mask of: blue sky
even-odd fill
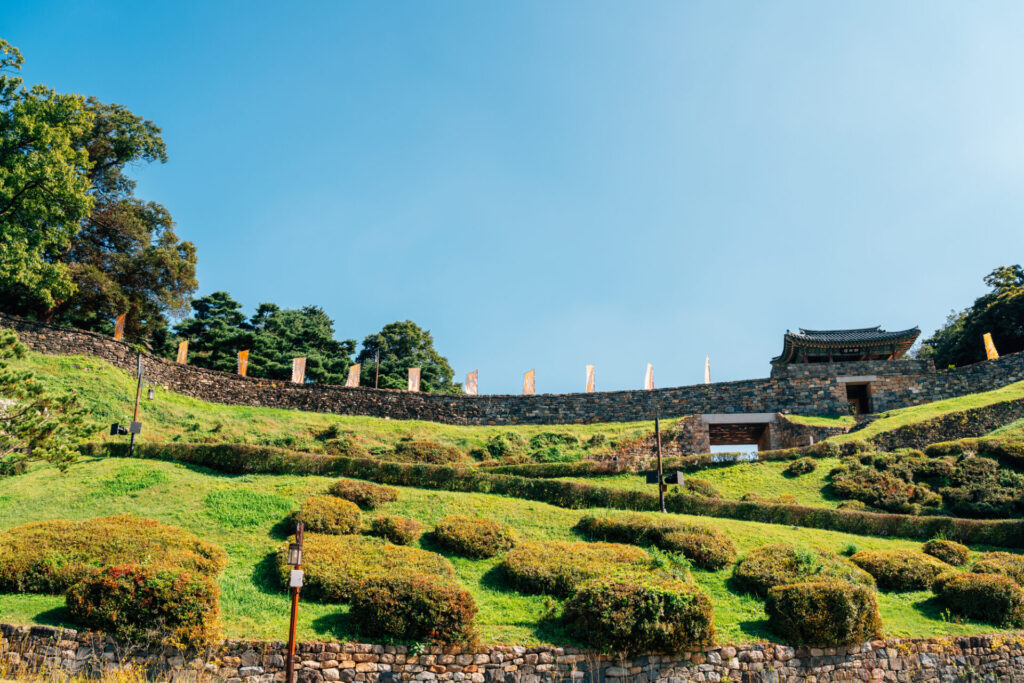
[[[24,50],[26,80],[123,104],[162,126],[170,157],[168,164],[138,168],[139,195],[167,205],[182,237],[198,244],[200,293],[226,289],[251,311],[262,300],[288,307],[319,304],[335,319],[339,338],[361,338],[393,320],[412,319],[430,330],[459,376],[479,368],[481,393],[519,392],[523,371],[536,367],[538,392],[582,391],[585,364],[594,363],[599,391],[640,387],[646,362],[654,363],[657,387],[701,382],[707,352],[715,381],[765,376],[788,327],[920,326],[926,335],[985,290],[981,278],[995,266],[1024,261],[1024,3],[575,2],[69,3],[0,1],[0,35]]]

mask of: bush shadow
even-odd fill
[[[360,636],[358,625],[352,620],[348,611],[338,611],[315,618],[311,623],[318,633],[328,635],[339,642],[357,641]]]
[[[37,613],[33,618],[34,621],[42,625],[70,628],[77,628],[78,626],[71,618],[70,614],[65,606],[59,606]]]
[[[265,594],[280,595],[285,592],[286,588],[283,584],[277,566],[276,553],[273,552],[268,554],[254,566],[251,577],[253,584],[259,592]]]

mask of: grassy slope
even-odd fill
[[[412,420],[390,420],[370,417],[344,416],[288,410],[215,404],[157,389],[155,400],[142,399],[140,419],[145,423],[142,438],[152,441],[211,441],[273,445],[315,452],[323,450],[323,443],[314,436],[335,424],[366,448],[392,445],[403,437],[432,440],[466,450],[481,447],[493,434],[515,430],[527,439],[541,431],[573,434],[584,440],[599,432],[612,439],[630,439],[653,432],[653,422],[544,426],[459,426]],[[136,387],[136,381],[126,373],[97,358],[81,356],[50,356],[31,352],[21,366],[32,370],[52,388],[76,390],[96,421],[106,429],[112,422],[126,420],[132,408]],[[96,438],[111,438],[101,429]]]
[[[231,560],[220,580],[225,629],[228,636],[279,639],[287,632],[287,599],[274,580],[267,557],[282,540],[278,524],[286,511],[310,493],[322,491],[331,480],[321,477],[279,476],[228,476],[169,462],[87,459],[62,475],[51,468],[37,468],[22,476],[0,480],[0,530],[31,521],[60,517],[74,519],[129,512],[181,526],[225,547]],[[567,510],[540,503],[490,495],[443,492],[403,488],[399,500],[386,506],[385,511],[412,516],[431,526],[442,515],[457,513],[477,514],[511,523],[524,539],[573,539],[571,528],[584,512]],[[497,559],[474,561],[451,556],[460,581],[473,593],[480,607],[479,622],[483,641],[527,644],[568,642],[563,634],[539,623],[547,598],[526,596],[507,589],[494,569]],[[766,542],[783,541],[841,551],[852,544],[861,549],[919,547],[914,542],[720,519],[707,520],[734,538],[743,552]],[[694,571],[694,579],[712,595],[721,642],[746,642],[770,637],[759,600],[730,592],[727,583],[731,569],[713,573]],[[879,594],[886,630],[890,635],[913,636],[991,632],[997,630],[989,625],[945,622],[929,593]],[[0,621],[22,623],[63,623],[61,596],[0,595]],[[346,639],[355,636],[344,607],[305,603],[300,613],[300,637],[308,639]]]

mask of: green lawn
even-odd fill
[[[786,494],[792,494],[800,504],[823,507],[835,507],[839,501],[824,494],[828,472],[839,463],[839,458],[822,458],[816,460],[818,468],[813,472],[795,477],[786,476],[782,471],[789,465],[788,461],[747,462],[732,465],[711,467],[692,473],[684,473],[685,477],[703,480],[713,485],[725,499],[738,499],[748,492],[756,493],[767,498],[774,498]],[[623,489],[657,491],[654,486],[646,483],[645,474],[627,474],[593,477],[565,477],[564,480]]]
[[[0,480],[0,530],[31,521],[58,518],[78,519],[129,512],[178,525],[226,548],[230,564],[220,579],[224,629],[229,637],[283,639],[287,632],[288,600],[276,584],[268,557],[282,540],[280,524],[284,512],[311,493],[324,491],[331,479],[311,476],[229,476],[175,463],[139,460],[85,459],[63,475],[48,467],[36,467],[25,475]],[[574,539],[571,528],[584,512],[558,508],[542,503],[497,496],[402,488],[399,500],[384,507],[382,511],[413,516],[429,526],[444,515],[462,513],[479,515],[511,523],[523,539]],[[483,642],[527,645],[568,642],[559,630],[541,624],[548,598],[522,595],[508,588],[494,569],[499,560],[471,560],[450,556],[462,584],[473,594],[480,608],[478,620]],[[703,521],[730,535],[744,551],[767,542],[783,541],[841,551],[852,545],[859,549],[920,547],[914,542],[732,520],[679,517],[691,521]],[[730,568],[716,573],[693,571],[694,579],[712,595],[720,642],[748,642],[770,637],[759,600],[729,591]],[[928,594],[879,594],[887,634],[901,636],[980,633],[998,631],[990,625],[946,622]],[[61,624],[65,618],[61,596],[0,595],[0,622]],[[301,639],[347,639],[356,637],[343,606],[304,603],[299,617]]]

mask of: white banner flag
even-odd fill
[[[644,384],[643,386],[644,390],[651,390],[654,388],[653,377],[653,365],[650,363],[648,363],[646,369],[644,379]]]
[[[408,368],[408,391],[417,392],[420,390],[420,386],[421,368]]]
[[[348,387],[360,387],[361,364],[357,363],[350,366],[345,386]]]
[[[304,384],[305,374],[306,357],[300,357],[298,358],[293,358],[291,383]]]
[[[711,384],[710,365],[710,355],[706,355],[706,359],[704,377],[705,384]]]

